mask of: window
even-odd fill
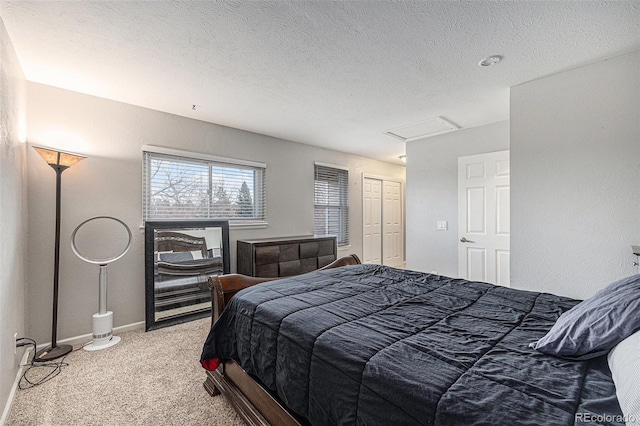
[[[143,182],[143,220],[199,219],[209,219],[230,220],[236,223],[265,221],[265,176],[266,164],[189,153],[161,148],[157,148],[158,152],[144,151]]]
[[[314,189],[315,197],[314,220],[314,233],[317,235],[336,235],[338,245],[345,245],[349,244],[349,195],[348,170],[334,166],[324,165],[316,162],[315,167],[315,185]]]

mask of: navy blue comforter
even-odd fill
[[[261,284],[244,290],[235,296],[211,330],[203,350],[202,359],[237,358],[245,370],[278,395],[288,408],[314,425],[473,425],[572,425],[586,419],[601,424],[620,424],[621,414],[605,356],[586,362],[567,361],[536,352],[527,345],[542,337],[562,313],[579,301],[549,294],[531,292],[375,265],[357,265],[312,273]]]

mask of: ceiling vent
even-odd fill
[[[392,129],[383,133],[406,142],[428,137],[456,130],[461,128],[442,117],[435,117],[425,121]]]

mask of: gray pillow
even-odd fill
[[[160,260],[164,262],[171,263],[178,263],[193,260],[193,255],[189,252],[173,252],[169,253],[160,253]]]
[[[530,344],[531,347],[543,353],[568,359],[583,360],[597,357],[606,354],[615,346],[624,339],[640,329],[640,274],[615,282],[561,315],[551,329],[542,339]]]

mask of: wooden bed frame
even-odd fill
[[[305,424],[303,420],[291,413],[287,409],[277,397],[246,372],[242,368],[237,360],[233,359],[222,360],[219,367],[214,371],[207,371],[204,386],[208,393],[213,396],[223,394],[244,421],[250,425],[258,425],[299,426]],[[209,277],[209,282],[212,293],[212,325],[218,319],[229,300],[239,291],[245,288],[264,282],[282,278],[265,278],[253,277],[237,274],[230,274],[226,275]],[[355,254],[341,258],[320,269],[321,270],[350,265],[361,264],[360,260]]]
[[[157,233],[156,239],[157,245],[157,249],[159,252],[164,251],[182,252],[189,251],[200,250],[203,257],[208,257],[206,239],[203,237],[198,237],[182,233],[169,231],[162,231]]]

